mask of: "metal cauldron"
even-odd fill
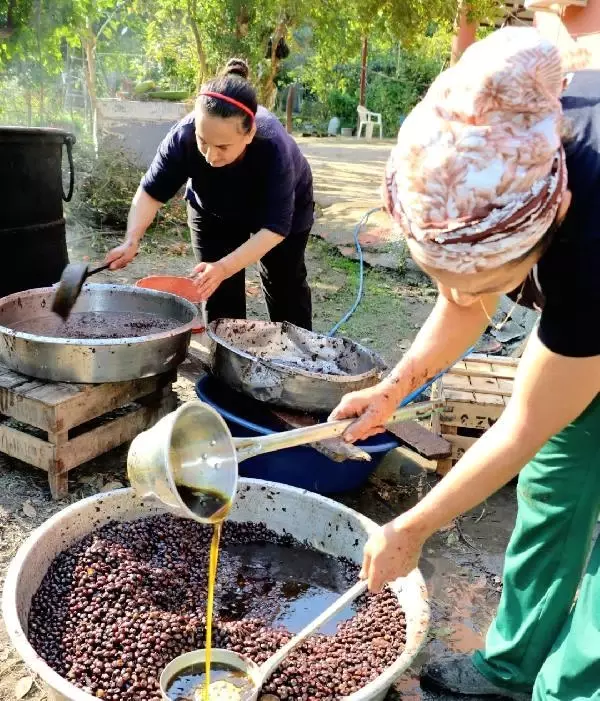
[[[64,338],[27,333],[19,328],[26,328],[25,320],[50,316],[54,287],[30,290],[10,295],[0,300],[0,362],[18,372],[44,380],[89,383],[115,382],[136,379],[160,374],[176,367],[185,359],[197,309],[192,303],[175,295],[128,286],[101,284],[86,284],[83,288],[72,313],[83,312],[129,312],[133,314],[150,314],[163,319],[175,320],[178,325],[171,330],[134,337],[104,338]]]
[[[210,366],[212,373],[230,387],[263,402],[300,411],[326,413],[334,409],[346,393],[374,385],[380,380],[387,367],[379,355],[348,338],[327,336],[306,330],[286,322],[270,322],[254,320],[220,319],[208,325],[209,336],[212,341]]]

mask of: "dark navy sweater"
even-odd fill
[[[142,179],[142,187],[153,198],[163,203],[173,197],[186,182],[185,198],[197,212],[196,221],[212,230],[233,228],[254,233],[265,228],[283,236],[307,230],[312,226],[314,209],[311,169],[293,138],[287,133],[277,118],[260,106],[256,118],[257,133],[240,160],[230,165],[218,168],[211,167],[199,151],[195,135],[195,120],[193,112],[185,117],[173,127],[162,142],[150,167]]]

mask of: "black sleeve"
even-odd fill
[[[598,322],[598,309],[600,309],[600,278],[597,271],[597,263],[600,259],[600,237],[596,240],[586,235],[587,245],[574,253],[565,251],[561,261],[557,259],[552,267],[552,279],[548,281],[549,288],[539,324],[538,335],[543,344],[551,351],[560,355],[570,357],[589,357],[600,355],[600,326]]]
[[[149,168],[143,177],[141,183],[142,188],[153,198],[163,203],[174,197],[187,180],[188,176],[186,164],[184,141],[180,125],[175,125],[163,140]]]
[[[290,233],[293,219],[295,202],[295,185],[296,177],[294,161],[289,149],[286,144],[271,142],[267,154],[265,200],[259,220],[259,226],[285,237]]]

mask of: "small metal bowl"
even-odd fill
[[[229,650],[214,648],[211,652],[211,662],[225,665],[233,670],[241,671],[254,683],[254,691],[243,695],[243,701],[256,701],[263,682],[259,667],[249,659]],[[195,665],[205,664],[206,649],[201,649],[186,653],[174,659],[164,668],[159,680],[161,695],[164,701],[175,701],[167,694],[167,690],[174,678],[185,669]]]

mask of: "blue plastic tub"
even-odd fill
[[[309,447],[297,447],[260,455],[240,462],[239,471],[241,476],[279,482],[323,494],[352,490],[362,485],[388,452],[399,445],[398,441],[387,432],[359,443],[360,447],[372,457],[370,462],[350,460],[338,463]],[[214,408],[226,421],[234,437],[247,437],[271,434],[282,430],[267,409],[257,401],[231,390],[213,378],[205,376],[196,384],[196,391],[199,398]]]

